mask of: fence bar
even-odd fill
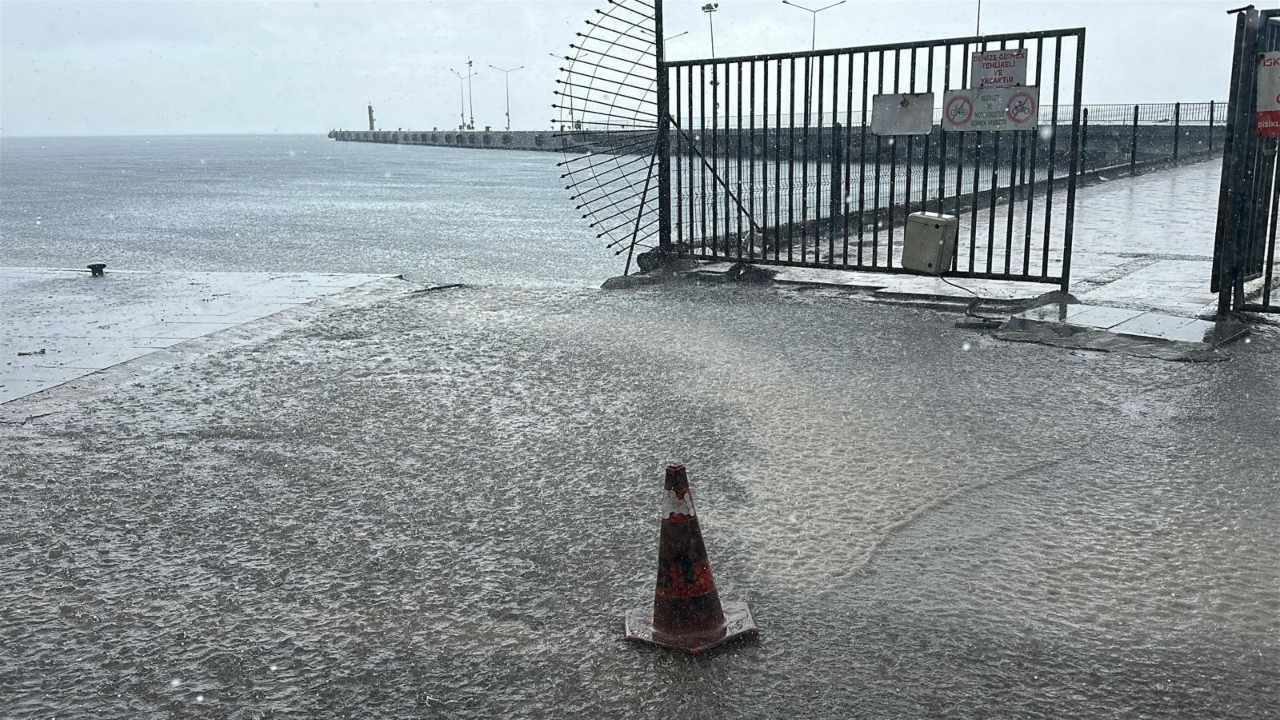
[[[719,157],[719,120],[718,109],[719,65],[714,63],[711,67],[711,95],[712,101],[711,124],[711,146],[709,155],[713,179],[712,184],[713,194],[711,198],[711,227],[712,257],[716,256],[720,248],[719,237],[719,207],[714,196],[715,180],[721,177],[718,167]],[[725,250],[727,255],[727,246]]]
[[[915,136],[910,134],[906,139],[906,157],[904,165],[905,176],[904,201],[904,208],[906,215],[911,213],[913,173],[914,146]],[[916,78],[916,49],[912,48],[909,53],[909,80],[906,92],[914,94]]]
[[[688,168],[688,187],[690,195],[688,204],[689,228],[690,239],[688,244],[691,252],[693,248],[692,235],[695,229],[695,204],[692,197],[695,191],[694,176],[694,164],[689,157]],[[686,77],[688,96],[688,105],[687,124],[683,127],[687,130],[692,130],[694,123],[693,66],[689,66]],[[692,152],[694,144],[689,137],[683,137],[685,144]],[[699,242],[705,242],[705,232],[699,235]],[[700,198],[705,198],[705,177],[703,183],[703,192]],[[679,68],[675,68],[678,76]]]
[[[948,134],[940,131],[940,136],[937,213],[941,215],[944,211],[943,203],[946,193],[946,175],[947,141]],[[943,72],[943,98],[950,89],[951,63],[951,46],[946,46],[944,51]]]
[[[896,138],[890,138],[890,172],[889,179],[887,237],[885,245],[887,258],[886,267],[893,267],[893,245],[895,225],[893,215],[893,209],[897,203],[896,184],[898,145]],[[893,91],[896,95],[900,90],[899,81],[901,66],[901,49],[894,49],[893,80]]]
[[[774,262],[780,260],[781,226],[781,168],[780,159],[782,116],[782,96],[781,92],[782,80],[782,59],[777,59],[776,64],[776,99],[775,103],[776,121],[776,136],[774,144],[775,178],[774,190],[775,194],[774,217],[775,238],[774,247]],[[788,251],[788,261],[790,258],[790,251]]]
[[[804,96],[802,145],[803,151],[803,163],[801,167],[801,210],[800,227],[801,241],[800,255],[802,262],[806,257],[807,253],[808,217],[808,176],[810,140],[809,132],[810,124],[811,76],[810,78],[811,63],[810,58],[805,58],[804,73]]]
[[[869,53],[862,53],[863,62],[860,133],[859,170],[859,186],[858,219],[857,233],[858,237],[857,256],[857,263],[860,267],[864,265],[863,246],[865,224],[863,217],[865,206],[866,158],[867,101],[869,86],[869,69],[870,57]]]
[[[751,151],[748,160],[748,208],[751,216],[755,218],[755,176],[756,154],[755,150],[757,141],[756,130],[755,104],[756,90],[756,64],[753,60],[749,66],[749,100],[748,104],[750,147]],[[748,259],[754,259],[755,251],[755,234],[752,233],[748,241]],[[741,178],[741,140],[739,146],[739,175]],[[741,118],[741,91],[739,97],[739,115]],[[741,199],[741,184],[739,184],[739,196]],[[741,234],[741,223],[738,230]],[[741,88],[741,79],[738,86]]]
[[[699,153],[705,157],[706,136],[706,66],[699,66],[699,90],[700,105],[699,119],[702,131],[697,139]],[[700,220],[701,234],[700,245],[705,255],[707,236],[707,180],[706,173],[700,168],[701,183],[700,210]],[[715,247],[713,241],[712,250],[712,256],[715,257]]]
[[[1056,170],[1056,144],[1058,129],[1062,38],[1055,38],[1054,45],[1053,91],[1052,98],[1053,107],[1051,119],[1051,129],[1049,145],[1048,169],[1045,198],[1045,218],[1043,242],[1041,276],[1049,279],[1048,269],[1051,239],[1052,212],[1055,176]]]
[[[871,267],[878,267],[878,253],[880,222],[880,178],[881,152],[883,143],[881,135],[875,135],[875,166],[873,183],[874,187],[874,212],[872,217],[874,224],[872,230],[872,252]],[[884,94],[884,50],[877,53],[877,94]]]
[[[1082,136],[1081,127],[1081,109],[1085,48],[1085,37],[1082,33],[1076,40],[1075,55],[1076,61],[1073,104],[1071,149],[1070,147],[1069,173],[1063,247],[1063,264],[1061,272],[1061,292],[1068,293],[1070,280],[1074,225],[1075,202]]]
[[[675,251],[679,253],[684,246],[683,219],[683,207],[684,195],[682,181],[683,138],[677,134],[675,154],[675,176],[676,180],[675,197],[676,204],[675,213],[676,236]],[[661,180],[670,174],[663,171],[663,158],[669,171],[671,149],[669,139],[665,147],[661,146],[664,133],[660,124],[658,145],[659,161],[659,213],[663,212],[661,204],[665,201],[669,213],[671,199],[669,195],[670,181],[664,186]],[[678,122],[682,100],[679,73],[679,68],[669,71],[659,65],[658,76],[666,76],[669,72],[675,75],[675,116]],[[666,118],[666,127],[669,132],[670,124],[667,110],[659,99],[658,104],[660,117]],[[660,224],[659,231],[659,245],[665,252],[671,252],[670,242],[664,246],[662,242],[662,228]]]
[[[795,226],[794,215],[794,208],[795,204],[794,189],[795,172],[794,161],[795,150],[794,146],[795,134],[794,120],[795,116],[795,57],[789,61],[789,80],[788,89],[790,111],[788,125],[788,182],[787,189],[788,201],[787,205],[788,231],[787,260],[793,261],[794,231]]]
[[[1038,164],[1038,153],[1041,142],[1041,136],[1038,132],[1031,140],[1031,151],[1029,181],[1033,191],[1036,184],[1036,176]],[[1036,63],[1035,86],[1040,88],[1043,94],[1043,40],[1036,40]],[[1034,223],[1034,202],[1028,202],[1026,210],[1025,227],[1025,244],[1030,249]],[[1029,259],[1023,266],[1029,273]]]
[[[847,265],[849,261],[848,253],[850,236],[849,229],[849,211],[851,191],[851,172],[849,164],[849,149],[851,145],[852,114],[853,102],[852,96],[854,84],[854,58],[853,54],[846,54],[847,73],[846,108],[846,119],[843,144],[844,158],[843,170],[844,184],[841,194],[841,200],[843,235],[843,242],[842,263]],[[859,155],[859,165],[863,165],[863,157]]]
[[[730,64],[726,62],[724,68],[724,79],[722,84],[724,88],[724,131],[725,135],[723,145],[725,155],[724,162],[724,173],[726,177],[730,174],[731,166],[729,155],[732,148],[732,140],[730,134],[733,130],[730,123],[730,114],[731,106],[729,97],[730,93]],[[724,253],[727,258],[730,253],[729,237],[732,232],[732,225],[730,216],[732,192],[730,183],[725,182],[724,211]]]

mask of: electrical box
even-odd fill
[[[902,268],[925,274],[937,275],[950,270],[958,235],[959,224],[956,216],[935,213],[919,212],[908,215],[904,236],[904,244],[902,252]]]

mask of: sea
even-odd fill
[[[556,167],[560,154],[336,142],[319,135],[207,135],[181,136],[0,138],[0,267],[81,267],[90,262],[104,262],[114,269],[206,271],[400,273],[416,281],[531,287],[593,287],[622,272],[624,259],[605,247],[575,208]]]

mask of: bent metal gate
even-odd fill
[[[659,248],[661,252],[700,259],[894,273],[901,272],[904,221],[910,213],[924,211],[957,215],[961,225],[949,276],[1049,283],[1068,289],[1079,151],[1085,30],[1077,29],[968,37],[793,53],[666,61],[662,40],[662,2],[653,6],[656,78],[656,142]],[[998,83],[978,67],[995,53],[1002,59]],[[893,118],[876,118],[877,105],[900,110],[899,118],[912,118],[896,129]]]

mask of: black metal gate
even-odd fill
[[[1219,314],[1238,311],[1280,312],[1280,305],[1273,295],[1276,267],[1277,212],[1280,208],[1280,181],[1278,177],[1277,148],[1280,139],[1260,137],[1255,119],[1258,105],[1258,76],[1262,53],[1280,50],[1280,10],[1260,11],[1251,8],[1238,12],[1219,205],[1211,288],[1219,294]],[[1259,295],[1252,294],[1253,286],[1261,279]]]
[[[666,62],[658,42],[657,81],[658,124],[659,244],[667,252],[701,259],[882,272],[900,272],[905,216],[921,210],[959,216],[960,234],[949,276],[1038,282],[1069,286],[1075,194],[1081,141],[1081,101],[1085,30],[1068,29],[803,52]],[[1033,130],[962,132],[943,129],[942,108],[935,101],[932,131],[915,136],[877,135],[870,128],[872,98],[880,94],[935,93],[940,102],[947,90],[968,88],[972,51],[1025,49],[1026,85],[1039,88],[1038,122]],[[661,2],[657,3],[657,38],[662,38]]]

